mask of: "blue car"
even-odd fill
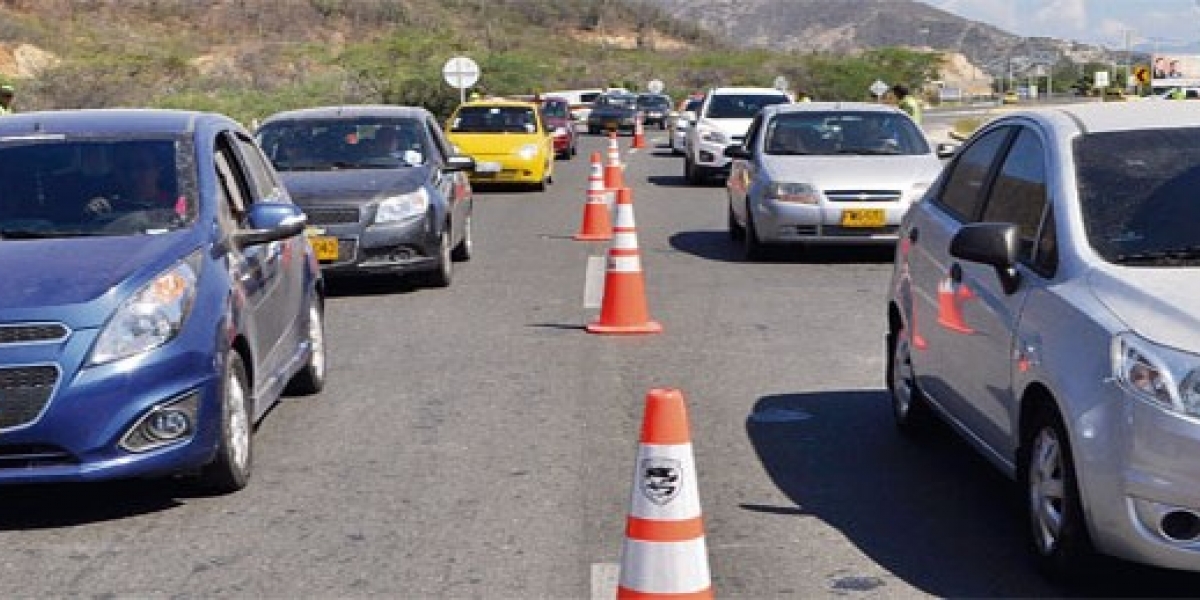
[[[252,468],[252,427],[284,393],[318,393],[324,385],[323,282],[314,252],[303,233],[307,221],[248,132],[236,122],[218,114],[161,110],[88,110],[28,113],[0,118],[0,415],[0,484],[87,481],[186,474],[212,492],[232,492],[246,486]]]

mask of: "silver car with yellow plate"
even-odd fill
[[[900,221],[913,202],[917,201],[941,171],[941,161],[918,126],[904,113],[894,107],[864,103],[803,103],[767,106],[755,117],[742,143],[728,148],[725,154],[734,159],[726,186],[728,193],[728,227],[732,239],[742,242],[746,260],[760,259],[766,246],[777,244],[895,244]]]

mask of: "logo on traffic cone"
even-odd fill
[[[695,466],[684,399],[681,390],[656,388],[647,393],[624,542],[622,549],[617,598],[683,598],[690,599],[713,598]]]
[[[586,329],[589,333],[608,334],[630,334],[659,333],[663,330],[660,324],[650,320],[645,295],[644,283],[639,254],[630,188],[622,188],[617,192],[616,215],[613,244],[609,248],[602,304],[599,320],[588,325]]]
[[[589,186],[587,192],[583,218],[580,231],[573,238],[582,241],[593,241],[612,240],[613,234],[606,191],[603,180],[603,167],[599,151],[591,154],[591,171],[589,175]]]
[[[646,147],[644,130],[643,125],[643,115],[640,111],[636,113],[634,133],[633,135],[632,148],[641,149]]]

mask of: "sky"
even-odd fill
[[[987,23],[1014,34],[1025,36],[1046,36],[1104,46],[1114,49],[1125,49],[1127,34],[1130,46],[1137,50],[1152,52],[1157,49],[1164,52],[1200,45],[1200,0],[923,0],[926,4],[966,18]]]

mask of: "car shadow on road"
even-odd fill
[[[765,470],[793,506],[742,505],[745,510],[784,516],[815,517],[840,531],[853,544],[883,568],[914,587],[936,597],[1194,597],[1200,586],[1200,576],[1105,560],[1086,586],[1064,587],[1051,585],[1037,574],[1027,553],[1020,488],[944,426],[934,427],[916,440],[901,435],[893,424],[886,390],[852,390],[774,395],[760,398],[746,422],[747,433]]]
[[[762,259],[753,261],[763,263],[780,263],[861,264],[891,263],[894,259],[894,248],[890,246],[844,246],[780,245],[766,248]],[[726,230],[710,231],[684,231],[673,234],[669,239],[669,243],[675,250],[710,260],[728,262],[746,262],[741,242],[734,242]]]
[[[174,509],[184,505],[188,499],[203,497],[207,494],[181,480],[165,478],[94,483],[25,485],[5,486],[0,496],[0,531],[15,531],[67,527],[90,523],[122,519]]]
[[[347,276],[332,278],[326,277],[326,295],[330,298],[358,296],[392,295],[419,291],[422,287],[417,280],[418,275],[408,276],[395,275]]]

